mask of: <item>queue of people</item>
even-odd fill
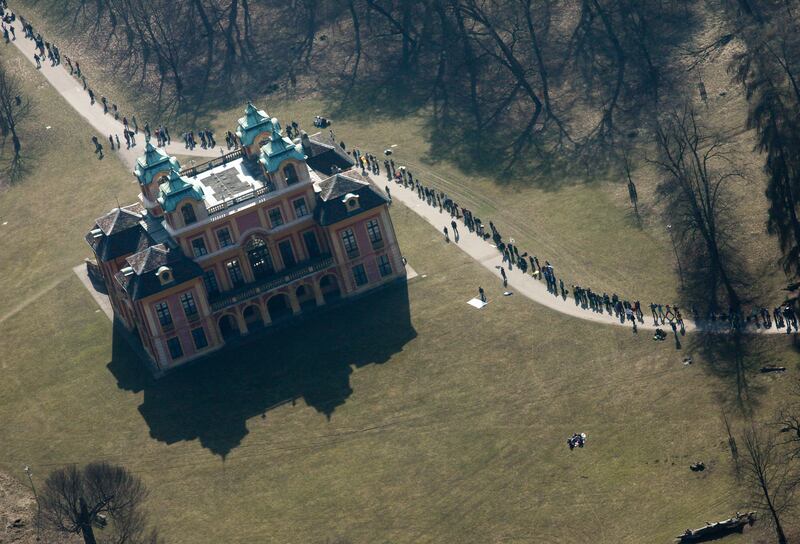
[[[534,278],[545,282],[548,292],[566,300],[571,293],[576,305],[585,310],[611,316],[623,323],[629,323],[635,333],[638,325],[646,323],[641,301],[625,299],[614,293],[594,291],[589,287],[573,284],[567,290],[563,278],[557,277],[554,266],[546,259],[542,265],[537,256],[520,249],[513,239],[506,240],[492,221],[488,221],[488,231],[483,221],[470,210],[460,205],[449,195],[423,183],[406,166],[396,166],[387,149],[383,163],[387,179],[407,189],[415,191],[419,199],[431,206],[449,214],[452,219],[449,230],[446,225],[443,229],[445,241],[456,240],[458,221],[470,232],[485,240],[490,240],[502,255],[503,265],[499,269],[503,287],[507,286],[508,278],[504,267],[512,270],[515,266]],[[695,304],[691,306],[692,319],[697,327],[712,330],[729,330],[785,328],[787,333],[797,332],[800,324],[793,302],[785,301],[771,311],[765,307],[753,307],[749,311],[729,309],[728,313],[711,309],[703,315]],[[683,309],[676,305],[652,303],[649,306],[655,326],[663,325],[671,327],[674,333],[684,335],[686,331]],[[374,155],[354,150],[351,153],[364,172],[380,173],[380,168]],[[653,339],[660,340],[667,338],[664,330],[659,328]],[[388,185],[385,192],[390,195]]]

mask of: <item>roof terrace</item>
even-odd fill
[[[238,204],[277,190],[275,185],[265,176],[261,167],[258,162],[249,160],[244,157],[240,148],[217,159],[181,170],[181,175],[194,185],[202,188],[203,200],[209,216]],[[321,181],[319,177],[313,170],[308,168],[312,182],[317,182]]]

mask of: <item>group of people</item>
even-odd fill
[[[53,44],[44,40],[40,34],[35,32],[31,24],[22,17],[17,18],[16,14],[8,9],[6,0],[0,0],[0,25],[5,43],[16,40],[16,31],[14,24],[18,19],[23,31],[25,39],[33,40],[35,45],[34,60],[38,70],[42,65],[42,61],[46,58],[51,62],[51,66],[55,66],[61,63],[61,55],[59,49]]]
[[[197,136],[200,140],[200,145],[203,149],[216,147],[216,141],[214,138],[212,131],[206,128],[198,131]],[[197,140],[194,131],[189,131],[182,134],[185,145],[185,148],[192,150],[197,146]],[[225,140],[229,142],[228,137],[228,133]],[[170,143],[168,138],[166,143]],[[230,143],[228,143],[229,147],[230,149]]]
[[[575,433],[567,439],[568,446],[570,450],[574,450],[575,447],[583,448],[585,444],[586,438],[586,433]]]
[[[396,166],[394,160],[387,157],[384,164],[387,179],[416,192],[419,199],[450,214],[452,219],[449,230],[446,225],[443,230],[446,241],[450,242],[450,233],[457,234],[456,220],[460,220],[469,231],[486,240],[491,239],[495,247],[502,253],[504,265],[499,268],[504,288],[508,281],[505,266],[511,270],[515,266],[537,279],[544,280],[550,293],[566,299],[569,293],[562,279],[557,278],[553,265],[546,259],[542,267],[537,257],[519,249],[512,239],[506,242],[493,222],[489,222],[489,234],[480,218],[475,217],[471,211],[458,205],[450,196],[422,183],[404,166]],[[786,328],[787,333],[798,330],[800,323],[796,311],[791,303],[785,302],[771,312],[766,308],[754,306],[749,313],[732,309],[725,313],[711,310],[703,317],[695,305],[690,309],[695,323],[705,328],[729,327],[732,331],[750,327],[769,329],[774,325],[778,328]],[[616,294],[600,293],[574,283],[571,287],[576,306],[599,313],[612,315],[622,323],[629,322],[636,333],[637,325],[645,322],[640,300],[626,300]],[[650,307],[655,325],[669,325],[675,334],[685,334],[686,329],[683,312],[678,306],[651,303]],[[379,169],[374,156],[354,150],[352,154],[364,169],[378,174]],[[654,337],[657,341],[665,339],[667,334],[659,328]],[[479,288],[479,299],[485,302],[485,293]],[[385,192],[390,195],[388,185]]]
[[[35,31],[32,25],[23,18],[8,10],[6,0],[0,0],[0,26],[6,43],[16,39],[16,33],[13,23],[19,21],[26,38],[34,41],[36,50],[33,58],[37,68],[41,68],[43,59],[48,58],[53,66],[62,65],[62,54],[56,45],[43,39],[41,34]],[[78,61],[74,61],[63,54],[63,62],[74,77],[81,81],[92,105],[99,101],[103,108],[104,114],[112,114],[117,121],[121,118],[121,112],[117,105],[111,102],[104,96],[97,97],[96,92],[90,87]],[[187,149],[195,149],[199,138],[201,148],[217,147],[213,132],[206,128],[197,131],[197,139],[193,130],[183,133],[183,139]],[[140,128],[134,114],[129,125],[127,116],[122,116],[123,134],[127,149],[134,147]],[[145,122],[144,131],[147,141],[154,135],[159,148],[168,145],[171,141],[168,127],[161,125],[154,129],[152,135],[149,123]],[[121,149],[121,142],[118,134],[109,134],[108,140],[112,150]],[[96,136],[91,140],[95,147],[95,152],[102,158],[102,145]],[[229,131],[225,136],[229,149],[235,146],[236,142]]]
[[[356,165],[362,169],[362,172],[366,174],[368,172],[376,175],[380,175],[380,168],[377,157],[370,153],[364,153],[357,149],[353,149],[351,154],[356,163]],[[384,161],[384,167],[388,169],[388,161]],[[336,142],[332,134],[331,139],[334,143]],[[343,142],[338,145],[342,146]]]
[[[2,29],[3,37],[6,43],[7,43],[16,39],[15,29],[13,24],[16,20],[15,14],[10,12],[6,14],[5,11],[6,4],[4,0],[0,2],[0,6],[3,10],[2,15],[0,18],[0,29]]]

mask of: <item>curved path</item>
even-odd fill
[[[544,283],[523,272],[517,267],[510,271],[495,247],[471,233],[460,223],[461,238],[457,244],[459,248],[476,260],[496,276],[501,286],[500,266],[506,267],[509,289],[553,310],[579,319],[631,328],[630,322],[621,322],[608,313],[597,313],[576,305],[574,299],[555,296],[548,292]],[[81,82],[70,74],[63,65],[51,66],[49,61],[43,61],[40,72],[61,96],[99,132],[108,155],[116,153],[128,167],[133,168],[143,146],[144,137],[140,130],[138,146],[111,152],[107,142],[109,134],[121,135],[123,130],[122,123],[109,114],[104,114],[100,103],[92,104]],[[415,190],[406,188],[401,184],[392,183],[390,188],[393,200],[401,202],[435,227],[443,238],[442,229],[446,226],[450,231],[450,215],[418,198]],[[199,147],[191,151],[175,142],[163,148],[171,155],[185,155],[210,158],[219,157],[224,152],[222,147],[204,149]],[[13,43],[33,65],[35,49],[34,41],[24,38],[21,29]],[[646,311],[650,308],[642,307],[645,314],[644,323],[637,323],[638,329],[651,330],[656,328]],[[746,332],[759,333],[786,333],[783,329],[773,327],[769,329],[756,329],[748,328]],[[700,327],[685,318],[684,322],[687,333],[697,330],[713,330],[706,327]],[[493,292],[501,297],[502,288],[494,289],[490,286],[484,286],[491,302]],[[660,325],[669,333],[671,327]],[[724,332],[727,328],[720,328],[718,332]]]
[[[69,69],[64,64],[52,66],[47,59],[43,59],[39,70],[52,87],[62,95],[66,101],[98,131],[98,137],[103,145],[105,155],[117,154],[127,166],[133,169],[137,158],[143,153],[144,141],[143,127],[144,119],[140,125],[140,130],[136,137],[137,145],[129,149],[122,148],[111,152],[108,139],[111,134],[118,136],[124,145],[122,122],[114,119],[113,114],[104,114],[99,94],[94,105],[90,104],[90,98],[81,81],[69,73]],[[218,157],[224,152],[222,147],[204,149],[198,146],[191,151],[178,143],[172,143],[164,148],[169,155],[189,155],[210,158]],[[30,63],[35,66],[34,55],[36,51],[34,41],[25,38],[21,26],[16,24],[17,39],[12,42]],[[90,147],[91,142],[85,144]]]
[[[499,267],[505,268],[508,280],[508,290],[517,294],[521,294],[540,304],[558,312],[589,321],[632,328],[631,322],[623,322],[606,312],[598,313],[575,304],[575,300],[569,296],[566,299],[548,292],[544,281],[535,279],[531,274],[523,272],[516,266],[511,271],[495,246],[467,230],[463,223],[458,223],[460,238],[458,242],[454,241],[450,223],[452,219],[449,213],[427,204],[425,200],[419,199],[415,189],[405,188],[402,184],[392,183],[389,187],[393,201],[401,202],[435,227],[444,244],[443,228],[447,227],[450,234],[451,242],[480,263],[497,277],[497,287],[484,285],[490,304],[494,294],[501,297],[502,283]],[[657,327],[649,315],[649,302],[646,307],[643,302],[644,323],[637,322],[637,329],[655,330]],[[684,319],[685,328],[687,333],[699,330],[714,331],[715,329],[695,324],[688,319]],[[785,329],[776,329],[773,324],[773,328],[745,329],[751,333],[785,333]],[[670,326],[659,325],[666,333],[671,334]],[[728,327],[719,327],[718,332],[726,332]],[[476,297],[478,286],[475,286]]]

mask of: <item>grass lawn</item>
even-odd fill
[[[489,274],[453,246],[443,247],[433,230],[398,205],[392,214],[410,262],[425,277],[307,321],[303,326],[238,349],[157,382],[151,382],[75,277],[33,302],[14,319],[0,324],[0,349],[5,379],[0,389],[0,457],[2,468],[20,477],[22,464],[31,464],[39,475],[60,464],[105,458],[125,465],[143,477],[152,492],[148,505],[168,542],[322,542],[339,537],[349,542],[470,542],[509,541],[576,542],[593,533],[597,542],[662,542],[687,527],[743,509],[746,499],[735,484],[720,415],[722,405],[735,414],[736,382],[722,368],[715,372],[685,339],[683,352],[622,329],[585,323],[550,312],[523,298],[503,297]],[[767,418],[789,387],[788,377],[749,375],[749,387],[759,415]],[[785,338],[759,339],[771,362],[787,362],[794,373],[796,357]],[[492,303],[480,313],[464,305],[479,284],[486,286]],[[587,448],[569,452],[564,439],[575,430],[589,433]],[[688,464],[702,458],[710,468],[702,474],[689,472]],[[694,353],[696,364],[686,368],[680,363],[683,353]],[[748,534],[731,542],[753,541]]]
[[[760,420],[769,418],[787,394],[798,368],[796,351],[784,336],[757,338],[740,359],[707,357],[688,336],[681,351],[623,329],[570,319],[519,297],[502,297],[497,280],[408,210],[397,204],[391,212],[405,256],[421,276],[408,283],[309,319],[300,326],[222,354],[156,382],[148,377],[70,269],[89,253],[81,238],[93,219],[119,201],[130,202],[137,188],[119,162],[93,158],[88,127],[24,64],[26,87],[36,100],[37,113],[22,143],[31,142],[30,174],[0,194],[0,222],[8,220],[7,235],[0,238],[0,440],[0,469],[23,479],[22,465],[30,464],[39,482],[52,467],[101,459],[121,463],[143,477],[151,492],[147,507],[168,543],[269,542],[435,543],[444,542],[583,542],[620,543],[667,542],[682,530],[744,509],[747,498],[736,482],[720,416],[723,406],[738,423],[740,397]],[[664,278],[634,266],[629,276],[612,273],[619,259],[591,246],[611,236],[601,228],[541,233],[536,213],[519,230],[530,228],[530,248],[558,251],[557,265],[580,272],[583,258],[597,262],[585,271],[638,287],[639,273],[648,278],[641,289],[667,289],[671,268],[662,241],[642,231],[621,247],[663,260]],[[609,187],[574,187],[567,205],[579,207],[585,191],[612,199]],[[492,302],[480,312],[465,305],[482,284]],[[564,440],[575,431],[588,433],[587,448],[570,452]],[[789,366],[787,376],[762,375],[752,371],[765,362]],[[528,188],[544,200],[530,205],[540,212],[559,200],[555,193]],[[625,223],[623,207],[612,204],[598,220]],[[411,137],[398,130],[395,140],[375,140],[371,148],[397,142],[399,157]],[[725,539],[732,543],[754,542],[764,535],[761,522],[752,533]],[[687,465],[701,459],[710,467],[703,474],[690,472]],[[542,215],[541,229],[568,219]],[[695,365],[681,365],[683,354],[694,354]],[[296,114],[277,108],[282,117]]]
[[[26,175],[19,182],[3,187],[0,180],[0,264],[0,321],[6,319],[23,302],[36,297],[73,277],[72,268],[92,253],[82,237],[95,218],[116,205],[117,198],[122,203],[132,202],[138,190],[133,177],[119,160],[110,155],[100,161],[93,153],[91,138],[95,134],[82,118],[70,108],[13,46],[1,44],[4,63],[22,79],[25,94],[32,102],[32,114],[20,123],[22,146],[22,162]],[[10,141],[0,152],[0,163],[5,165],[12,152]]]

